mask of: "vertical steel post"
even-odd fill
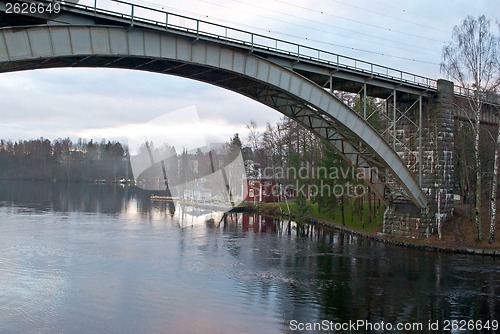
[[[94,0],[94,14],[96,14],[97,6],[97,0]]]
[[[418,147],[419,155],[418,153],[419,172],[419,185],[422,186],[423,178],[422,180],[423,168],[423,164],[422,166],[423,158],[423,142],[422,123],[423,125],[422,118],[422,107],[423,109],[422,102],[422,97],[420,94],[419,99],[419,118],[418,122],[419,122],[418,126],[419,126],[418,132],[419,136],[418,141],[419,149]]]
[[[166,26],[166,30],[168,30],[168,20],[169,18],[168,13],[164,13],[166,14],[166,21],[165,19]]]
[[[387,141],[389,141],[390,131],[390,125],[389,106],[389,100],[391,96],[388,97],[388,98],[384,100],[385,104],[385,123],[386,121],[384,135],[385,136]]]
[[[396,127],[396,91],[394,88],[393,95],[393,149],[396,150],[396,132],[397,134]]]
[[[365,120],[367,119],[366,100],[366,90],[367,86],[365,81],[363,87],[363,115]]]

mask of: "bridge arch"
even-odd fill
[[[364,168],[370,171],[365,181],[379,197],[387,202],[410,201],[421,208],[426,207],[427,201],[419,185],[398,155],[380,135],[354,111],[333,95],[309,80],[290,70],[267,60],[252,52],[247,52],[213,41],[186,34],[175,34],[129,27],[60,25],[50,26],[43,25],[0,29],[0,73],[4,72],[63,67],[88,67],[119,68],[148,71],[185,77],[221,87],[249,97],[270,107],[291,118],[326,141],[355,168]]]

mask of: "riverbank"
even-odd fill
[[[467,218],[467,207],[461,206],[456,206],[454,215],[443,224],[441,240],[437,235],[432,235],[428,238],[424,239],[412,239],[382,234],[382,223],[379,218],[375,223],[369,224],[364,224],[360,223],[352,225],[338,223],[334,220],[318,218],[313,216],[312,221],[314,224],[318,224],[332,228],[368,239],[388,244],[424,250],[428,250],[461,254],[467,254],[500,256],[500,241],[496,241],[492,244],[488,243],[489,231],[489,223],[486,207],[482,215],[484,240],[478,243],[475,222]],[[273,203],[263,203],[254,207],[259,213],[276,216],[283,215],[294,219],[295,217],[292,206],[289,213]]]
[[[319,224],[369,239],[388,244],[424,250],[428,250],[461,254],[487,255],[500,256],[500,247],[498,246],[498,242],[490,244],[486,241],[479,243],[475,239],[471,242],[462,243],[458,246],[451,240],[450,236],[443,233],[442,239],[439,239],[435,234],[425,239],[410,239],[401,237],[397,237],[388,235],[384,235],[380,232],[375,233],[368,233],[360,231],[329,221],[318,221]],[[452,226],[448,226],[448,229],[452,229]],[[451,220],[447,222],[451,224]]]

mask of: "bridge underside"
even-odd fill
[[[7,28],[0,29],[0,72],[18,71],[60,67],[92,67],[132,69],[174,75],[205,82],[242,94],[262,103],[295,120],[327,142],[354,167],[368,171],[365,181],[379,197],[389,203],[413,203],[420,208],[426,207],[426,198],[413,176],[399,156],[377,132],[355,112],[322,87],[292,71],[254,54],[223,45],[189,36],[178,35],[167,32],[149,31],[133,28],[70,25],[72,26],[46,26]]]

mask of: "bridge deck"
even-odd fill
[[[415,92],[424,93],[428,91],[436,91],[437,80],[392,68],[303,45],[201,20],[119,0],[111,0],[111,2],[127,6],[119,10],[96,6],[98,1],[93,1],[89,4],[84,0],[74,5],[62,5],[62,14],[55,19],[49,14],[32,13],[3,15],[0,19],[0,26],[17,26],[39,24],[79,24],[75,21],[74,14],[79,15],[87,20],[81,22],[103,25],[109,24],[141,27],[158,30],[173,30],[179,33],[194,35],[198,38],[213,40],[250,51],[266,57],[274,57],[312,64],[326,68],[332,73],[345,72],[362,82],[376,79],[392,84],[390,87],[413,88]],[[6,12],[5,1],[0,1],[0,12]],[[40,0],[19,0],[26,3],[40,3]],[[63,12],[71,12],[72,17],[65,16]]]
[[[120,0],[112,0],[107,2],[120,4],[121,8],[108,6],[96,0],[82,0],[78,4],[61,6],[61,15],[55,19],[52,15],[33,13],[5,15],[6,2],[2,0],[0,4],[0,27],[42,24],[75,24],[75,14],[82,20],[79,24],[136,26],[143,28],[186,34],[201,39],[209,40],[246,50],[283,66],[288,67],[326,89],[342,91],[359,94],[366,89],[366,95],[385,99],[396,93],[398,101],[415,100],[420,96],[427,97],[435,95],[437,91],[437,80],[385,66],[353,58],[311,47],[189,17]],[[498,124],[500,120],[498,108],[491,107],[482,116],[482,121],[491,124]],[[454,87],[457,99],[463,98],[469,93],[463,87]],[[456,117],[460,119],[467,119],[467,114],[457,108]],[[26,3],[40,3],[36,0],[20,0]],[[71,17],[64,14],[71,11]]]

